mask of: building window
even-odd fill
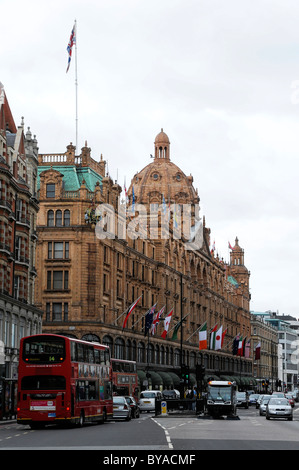
[[[15,260],[20,260],[21,252],[21,238],[20,236],[16,236],[15,249]]]
[[[18,299],[19,298],[20,290],[20,276],[15,276],[14,279],[14,298]]]
[[[50,303],[46,303],[46,321],[50,321]]]
[[[61,290],[63,287],[63,271],[53,271],[53,287],[54,291],[56,289]]]
[[[53,303],[53,321],[62,321],[62,303]]]
[[[50,322],[51,321],[57,321],[55,322],[62,321],[67,321],[68,319],[68,304],[67,302],[61,303],[63,302],[56,302],[52,303],[46,303],[46,321]],[[52,311],[52,319],[51,316],[51,309]]]
[[[62,212],[61,210],[57,210],[55,216],[55,225],[59,227],[62,226]]]
[[[69,242],[48,242],[48,259],[69,259]]]
[[[65,210],[64,213],[64,226],[70,226],[70,212],[69,210]]]
[[[21,199],[17,199],[16,204],[16,219],[17,221],[21,221],[22,219],[22,208],[23,206],[22,201]]]
[[[68,289],[69,282],[69,272],[67,271],[47,271],[47,290],[64,290]]]
[[[64,303],[64,321],[68,321],[68,303]]]
[[[54,242],[54,259],[63,259],[63,242]]]
[[[69,242],[65,242],[65,259],[68,259],[69,257]]]
[[[49,227],[53,227],[54,225],[54,212],[53,210],[49,210],[47,214],[47,226]]]
[[[55,184],[53,183],[48,183],[46,186],[46,197],[49,198],[55,198]]]

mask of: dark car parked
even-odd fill
[[[175,399],[179,398],[179,394],[174,390],[163,390],[162,393],[164,399]]]
[[[131,396],[125,396],[125,398],[128,404],[130,405],[131,409],[131,414],[132,418],[139,418],[140,414],[140,410],[139,406],[136,402],[134,398]]]

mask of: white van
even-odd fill
[[[140,393],[139,403],[140,412],[145,411],[149,412],[151,411],[155,411],[155,399],[162,399],[162,394],[160,391],[156,390],[145,390]]]

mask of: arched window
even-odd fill
[[[64,226],[70,226],[70,212],[69,210],[65,210],[64,213]]]
[[[145,361],[145,346],[143,342],[139,342],[138,344],[137,357],[137,362],[141,362],[144,363]]]
[[[132,353],[131,360],[137,361],[136,360],[136,353],[137,349],[136,342],[137,341],[133,340],[132,345]]]
[[[55,216],[55,225],[58,226],[62,226],[62,212],[61,210],[57,210]]]
[[[180,351],[179,349],[175,349],[174,354],[174,364],[175,366],[179,366],[180,364]]]
[[[127,340],[126,343],[126,360],[133,360],[131,359],[132,357],[132,349],[131,340]]]
[[[103,344],[109,346],[110,350],[110,353],[113,358],[113,341],[112,337],[111,337],[107,335],[103,337]]]
[[[54,225],[54,212],[53,210],[49,210],[47,214],[47,226],[49,227],[53,227]]]
[[[83,335],[81,339],[85,341],[92,342],[96,342],[100,343],[100,339],[97,335],[90,333],[88,334]]]
[[[117,338],[115,342],[114,353],[114,357],[118,359],[124,359],[125,345],[125,343],[123,339],[121,338]]]

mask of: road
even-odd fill
[[[16,423],[10,424],[0,423],[0,450],[77,450],[118,451],[131,452],[140,451],[152,453],[152,451],[171,452],[210,450],[299,450],[299,405],[295,405],[293,421],[277,420],[267,420],[259,415],[258,410],[254,407],[238,410],[238,420],[218,419],[206,419],[193,416],[177,417],[155,417],[153,413],[142,414],[139,419],[134,419],[129,422],[121,421],[113,421],[100,425],[87,425],[82,428],[60,428],[53,426],[48,427],[42,430],[32,430],[27,426],[23,426]]]

